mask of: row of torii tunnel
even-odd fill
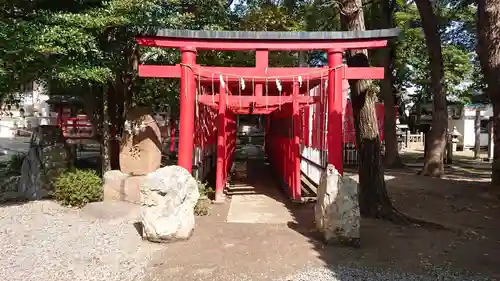
[[[352,109],[347,102],[348,79],[383,79],[384,67],[347,67],[344,63],[344,51],[358,49],[385,48],[390,38],[397,36],[398,29],[348,32],[256,32],[222,31],[160,30],[155,33],[138,36],[135,41],[141,46],[179,49],[181,53],[181,63],[176,65],[158,65],[140,64],[138,68],[140,78],[180,78],[180,106],[178,164],[192,173],[193,166],[216,166],[215,201],[221,201],[224,197],[224,191],[233,162],[236,148],[237,130],[237,114],[257,114],[266,116],[265,154],[273,168],[285,184],[291,198],[298,201],[302,200],[301,187],[301,173],[318,182],[322,167],[327,164],[333,164],[339,172],[343,174],[343,147],[346,142],[354,142],[352,119]],[[328,67],[269,67],[269,51],[306,51],[321,50],[327,54]],[[256,51],[255,67],[216,67],[197,64],[197,54],[198,50],[236,51]],[[383,109],[377,108],[378,120],[383,120]],[[208,160],[215,157],[216,161]]]

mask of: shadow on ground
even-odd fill
[[[388,170],[385,174],[393,176],[387,182],[389,194],[395,206],[403,212],[415,217],[443,224],[452,230],[438,231],[415,227],[403,227],[384,221],[369,219],[361,219],[361,249],[354,249],[337,245],[325,245],[314,226],[314,204],[292,204],[272,176],[271,168],[258,158],[248,161],[248,183],[257,186],[256,190],[283,204],[290,214],[290,220],[282,223],[230,223],[226,221],[230,204],[213,205],[211,216],[197,218],[197,224],[193,237],[188,241],[166,245],[164,249],[159,251],[148,268],[145,280],[202,280],[279,280],[306,268],[345,268],[335,271],[337,280],[367,280],[353,278],[357,269],[368,268],[429,275],[436,280],[443,280],[438,271],[444,269],[469,275],[483,275],[493,280],[500,280],[498,261],[500,250],[500,203],[497,199],[483,196],[483,191],[489,186],[487,182],[471,181],[471,174],[464,170],[450,169],[447,178],[436,179],[416,175],[416,169]]]
[[[444,268],[469,275],[483,275],[497,281],[500,277],[500,270],[497,265],[500,257],[500,201],[485,192],[491,187],[488,181],[491,175],[487,173],[480,173],[487,168],[474,169],[475,167],[461,168],[462,162],[447,167],[446,176],[440,179],[419,176],[416,169],[389,170],[384,174],[392,176],[386,181],[389,194],[395,206],[401,211],[411,216],[445,225],[451,231],[440,231],[414,227],[404,227],[380,220],[362,219],[361,226],[361,248],[356,250],[345,249],[337,245],[323,245],[313,229],[313,224],[310,220],[313,215],[313,206],[307,206],[308,212],[297,213],[297,223],[289,223],[289,227],[303,234],[315,248],[322,260],[328,265],[346,265],[356,267],[372,267],[393,269],[398,271],[428,274],[432,275],[436,268]]]

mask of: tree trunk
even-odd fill
[[[352,102],[356,133],[356,145],[358,153],[359,164],[358,168],[360,193],[359,192],[360,211],[363,216],[379,218],[387,218],[394,214],[394,209],[387,193],[381,159],[381,151],[375,107],[377,100],[375,93],[372,90],[371,81],[367,80],[350,80],[351,98]],[[351,31],[361,30],[365,30],[365,26],[361,0],[344,0],[341,6],[341,24],[343,29]],[[348,65],[362,67],[369,66],[367,54],[367,50],[356,50],[348,54]]]
[[[421,174],[426,175],[440,177],[444,172],[444,167],[443,160],[446,143],[446,136],[448,124],[448,117],[446,95],[443,88],[444,78],[443,64],[441,42],[438,27],[438,19],[434,12],[431,2],[428,0],[416,0],[416,4],[420,14],[427,47],[429,56],[429,61],[431,85],[433,100],[432,128],[428,135],[429,139],[429,148],[426,154],[424,166]]]
[[[422,114],[422,109],[421,104],[419,101],[415,106],[416,111],[415,128],[416,128],[414,133],[420,133],[421,131],[420,127]]]
[[[476,109],[476,113],[474,122],[475,124],[475,140],[474,153],[474,157],[475,159],[479,159],[480,157],[480,137],[481,131],[480,133],[481,115],[481,111],[480,109]]]
[[[500,100],[497,96],[497,98],[493,104],[493,135],[493,152],[492,173],[492,186],[496,187],[500,186]],[[498,92],[500,88],[495,88]]]
[[[382,98],[384,102],[384,132],[385,150],[384,163],[386,167],[400,167],[404,166],[399,154],[398,141],[397,143],[396,121],[395,106],[396,106],[393,88],[393,70],[395,58],[395,50],[393,42],[389,42],[388,48],[380,50],[381,65],[385,68],[384,79],[380,83],[380,90]],[[384,29],[394,27],[394,19],[393,14],[396,1],[382,1],[380,4],[380,23],[379,28]]]
[[[116,88],[110,85],[107,90],[107,99],[106,106],[107,110],[105,115],[107,116],[107,128],[103,131],[109,135],[103,137],[107,138],[108,145],[109,149],[108,153],[110,169],[114,170],[120,170],[119,159],[120,148],[119,139],[120,134],[119,134],[121,118],[121,115],[118,96],[120,94],[116,92]]]
[[[387,50],[383,50],[382,58],[385,69],[384,79],[380,83],[380,90],[384,103],[384,129],[385,151],[384,163],[386,167],[400,167],[404,166],[399,154],[396,128],[395,99],[393,91],[392,83],[391,56],[391,49]],[[393,48],[391,45],[389,48]]]
[[[498,24],[500,21],[500,0],[478,0],[478,19],[477,23],[478,37],[478,52],[485,81],[487,85],[486,91],[493,105],[493,122],[494,154],[492,168],[492,185],[496,186],[500,185],[500,105],[500,28]]]
[[[109,116],[108,111],[109,109],[107,104],[108,96],[108,92],[106,88],[103,91],[103,105],[102,103],[103,108],[102,113],[103,111],[103,118],[102,129],[100,133],[101,135],[101,153],[102,161],[101,159],[102,171],[103,176],[107,171],[111,170],[110,151],[110,135]]]

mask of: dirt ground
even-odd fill
[[[194,236],[188,241],[171,244],[159,252],[148,269],[147,280],[271,280],[284,277],[306,267],[344,265],[356,267],[384,268],[413,273],[433,274],[436,269],[460,272],[467,275],[481,275],[494,280],[500,280],[500,200],[486,193],[489,187],[489,164],[462,159],[446,169],[447,176],[440,180],[416,175],[417,167],[385,171],[394,178],[387,180],[388,190],[395,206],[403,212],[412,216],[439,223],[451,230],[432,230],[416,227],[403,227],[387,222],[363,218],[361,225],[361,249],[353,249],[336,245],[323,245],[314,228],[313,204],[297,205],[287,204],[295,220],[280,224],[260,224],[226,223],[229,204],[213,205],[211,216],[198,218]]]

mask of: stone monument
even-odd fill
[[[32,136],[28,153],[23,162],[21,170],[21,175],[19,183],[19,191],[23,197],[29,200],[38,200],[50,196],[53,190],[52,181],[71,166],[72,158],[69,148],[63,136],[61,128],[56,126],[44,125],[38,127]]]
[[[140,186],[146,175],[159,169],[161,164],[161,156],[162,150],[160,129],[155,119],[151,115],[147,108],[137,107],[130,110],[127,116],[125,124],[125,132],[122,140],[120,144],[120,153],[119,157],[120,165],[120,170],[107,171],[104,175],[104,185],[103,189],[104,195],[104,200],[125,201],[138,204],[140,203]]]
[[[141,176],[156,171],[161,166],[161,154],[162,150],[161,133],[160,129],[156,121],[151,115],[148,109],[137,107],[130,110],[125,121],[125,132],[122,140],[120,144],[120,169],[123,173],[136,176]]]
[[[359,247],[360,243],[360,215],[358,195],[358,183],[349,177],[343,177],[338,172],[333,165],[328,165],[325,171],[322,175],[318,189],[317,201],[315,207],[315,215],[316,227],[322,234],[326,242],[337,242],[350,246]]]

